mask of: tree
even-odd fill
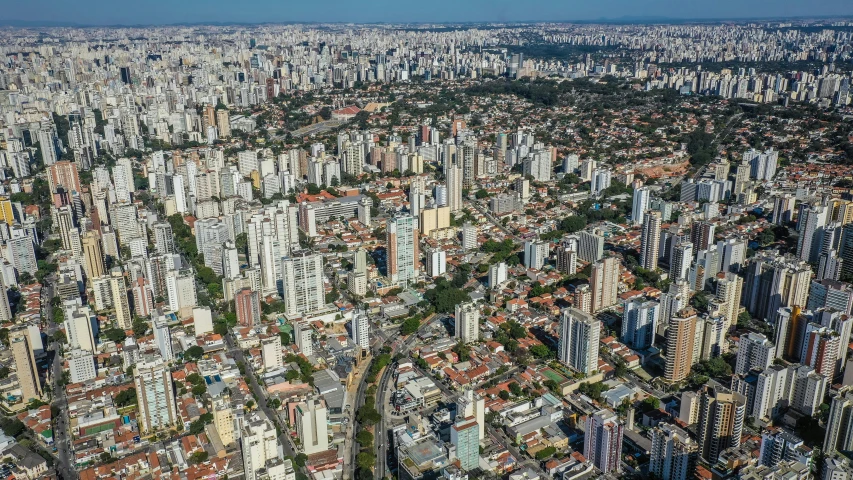
[[[374,438],[372,433],[366,430],[360,430],[356,436],[356,441],[364,448],[368,448],[372,446]]]
[[[122,391],[115,396],[114,401],[115,405],[119,407],[123,407],[137,404],[137,393],[135,388],[132,387]]]
[[[400,330],[400,334],[404,336],[409,335],[417,331],[420,326],[420,320],[416,317],[410,317],[401,324]]]
[[[56,330],[52,336],[54,342],[61,343],[65,343],[66,341],[66,337],[65,333],[61,330]]]
[[[357,454],[356,460],[357,466],[362,469],[369,469],[374,465],[376,460],[374,455],[372,453],[363,451]]]
[[[641,407],[643,412],[654,410],[660,409],[660,401],[657,397],[650,396],[642,401]]]
[[[302,453],[300,453],[295,456],[294,460],[294,464],[298,467],[300,468],[304,467],[306,462],[308,458],[306,454]]]
[[[190,461],[195,464],[202,463],[208,460],[208,454],[206,451],[202,450],[192,454],[190,457]]]
[[[197,397],[201,396],[205,394],[207,390],[206,385],[203,384],[199,385],[194,385],[191,391],[193,395]]]
[[[126,337],[124,330],[117,328],[111,328],[104,331],[103,334],[107,339],[116,343],[120,343],[124,341]]]
[[[196,345],[191,347],[187,349],[184,353],[185,358],[190,361],[194,361],[201,358],[204,354],[204,351],[202,347]]]
[[[489,197],[490,196],[488,192],[484,189],[480,189],[475,193],[475,197],[478,199],[484,199]]]
[[[281,343],[283,346],[290,345],[291,343],[291,338],[288,332],[279,332],[280,340],[281,338]]]

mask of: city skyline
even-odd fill
[[[773,3],[773,14],[768,13],[766,2],[737,2],[729,0],[717,3],[713,7],[666,0],[656,0],[639,3],[622,0],[611,0],[607,2],[560,2],[553,0],[536,0],[524,3],[469,1],[462,4],[441,0],[422,7],[411,5],[404,6],[384,0],[370,2],[368,6],[336,0],[327,3],[321,8],[313,4],[284,4],[263,0],[253,2],[253,8],[229,8],[230,4],[217,0],[203,4],[194,1],[182,2],[178,5],[157,0],[143,4],[124,4],[120,7],[97,0],[86,0],[72,4],[50,0],[38,0],[25,4],[6,6],[6,20],[0,20],[0,26],[42,27],[61,26],[106,26],[235,25],[306,23],[362,23],[421,24],[571,22],[594,23],[672,23],[696,21],[842,17],[853,16],[853,7],[848,2],[833,0],[817,5],[785,1]]]

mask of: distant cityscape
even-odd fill
[[[853,105],[853,18],[657,22],[651,17],[642,23],[237,24],[118,27],[43,26],[20,20],[0,29],[0,262],[0,474],[11,479],[475,480],[482,479],[843,480],[853,478],[853,342]]]

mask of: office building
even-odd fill
[[[591,315],[571,307],[562,311],[559,327],[558,352],[558,359],[564,364],[588,376],[598,369],[598,359],[599,351],[598,347],[600,335],[600,322]]]
[[[603,409],[587,417],[584,441],[584,457],[604,474],[617,474],[621,469],[621,464],[623,433],[624,426],[616,413],[611,410]]]

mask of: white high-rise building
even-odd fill
[[[329,449],[328,438],[327,409],[324,401],[317,399],[310,399],[297,405],[295,410],[296,422],[296,429],[305,454],[310,455],[315,453],[324,452]]]
[[[159,317],[154,320],[153,325],[153,332],[155,343],[163,360],[168,362],[174,359],[171,333],[165,317]]]
[[[530,269],[542,269],[549,254],[549,242],[540,240],[531,240],[524,243],[524,265]]]
[[[506,281],[508,277],[508,271],[506,263],[502,262],[489,266],[488,277],[489,287],[494,288]]]
[[[769,367],[772,363],[775,357],[776,348],[770,340],[765,336],[759,333],[754,332],[750,332],[740,336],[736,363],[734,374],[745,374],[754,369],[763,370]]]
[[[634,190],[631,215],[631,223],[635,225],[642,225],[643,223],[645,213],[649,208],[651,197],[649,187],[641,187]]]
[[[78,350],[72,350],[68,356],[68,360],[71,382],[76,384],[97,378],[97,371],[94,357],[91,352],[77,349]]]
[[[661,423],[651,431],[651,440],[652,444],[650,457],[649,472],[657,478],[664,480],[684,480],[693,478],[698,457],[698,444],[682,429],[667,423]]]
[[[305,250],[293,252],[291,256],[282,258],[281,262],[283,274],[283,286],[286,311],[289,315],[306,314],[320,310],[326,305],[324,288],[322,255]]]
[[[485,399],[470,389],[466,389],[462,395],[457,399],[456,406],[456,418],[474,418],[481,427],[478,436],[479,441],[484,440],[485,426]]]
[[[256,416],[243,424],[242,433],[240,437],[243,462],[244,475],[246,480],[258,480],[262,479],[275,480],[295,480],[295,473],[291,459],[281,459],[275,426],[267,419],[262,420]]]
[[[479,341],[479,310],[473,302],[459,303],[455,308],[455,337],[463,343],[469,343]]]
[[[414,226],[414,218],[410,216],[397,216],[388,221],[386,233],[387,241],[387,273],[393,283],[404,289],[415,282],[419,275],[419,236],[418,231]]]
[[[72,349],[78,349],[94,353],[96,348],[92,325],[95,320],[91,315],[89,309],[85,307],[76,308],[64,322],[68,343]]]
[[[558,358],[561,362],[584,374],[589,375],[598,369],[600,322],[591,315],[574,308],[565,308],[562,313],[559,329]]]
[[[261,349],[263,364],[265,371],[271,371],[280,368],[284,365],[282,351],[281,337],[277,335],[272,335],[261,340]]]
[[[194,331],[196,336],[200,336],[205,334],[213,332],[213,325],[211,309],[208,307],[198,306],[193,308]]]
[[[462,187],[463,174],[462,167],[458,165],[452,164],[448,166],[446,174],[447,182],[447,206],[449,206],[451,214],[452,214],[462,209],[462,204],[463,200],[462,195]]]
[[[369,325],[369,318],[367,312],[358,308],[353,313],[351,324],[351,332],[353,341],[362,348],[366,350],[370,348]]]

